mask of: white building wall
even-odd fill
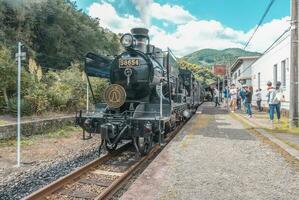
[[[284,94],[286,98],[286,102],[282,102],[282,108],[289,109],[289,101],[290,79],[290,35],[289,33],[279,41],[266,53],[257,60],[252,66],[252,83],[254,91],[253,98],[253,105],[256,101],[255,92],[258,87],[258,75],[260,72],[260,87],[262,90],[262,95],[263,101],[262,103],[263,107],[268,107],[266,95],[267,93],[267,82],[270,81],[273,83],[274,79],[274,69],[275,64],[277,67],[277,81],[282,82],[282,61],[285,61],[286,85],[282,87]]]
[[[253,63],[253,60],[249,60],[245,59],[241,65],[239,67],[235,68],[232,74],[233,83],[238,87],[239,87],[240,89],[241,85],[238,81],[239,78],[242,77],[251,77],[252,75],[252,70],[250,65]],[[251,81],[249,80],[247,80],[246,85],[251,85]]]

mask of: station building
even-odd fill
[[[241,57],[237,58],[237,59],[230,68],[231,79],[231,83],[234,83],[239,89],[242,85],[246,84],[247,85],[252,85],[252,64],[260,57],[258,56],[250,56],[246,57]]]
[[[277,41],[258,59],[251,65],[251,77],[252,85],[254,90],[253,97],[253,105],[256,100],[255,93],[256,89],[260,88],[262,91],[262,107],[268,107],[266,95],[267,93],[267,82],[270,81],[274,84],[272,85],[275,86],[278,80],[282,83],[281,87],[282,87],[285,97],[286,101],[282,103],[282,109],[289,110],[290,78],[290,56],[291,42],[290,31]]]
[[[288,31],[280,38],[274,43],[259,57],[254,56],[252,57],[239,57],[235,62],[230,68],[231,83],[235,83],[238,88],[245,84],[253,86],[253,105],[255,105],[256,99],[255,93],[259,87],[262,91],[262,106],[268,108],[267,99],[267,82],[270,81],[272,82],[274,87],[279,80],[281,83],[281,87],[283,91],[286,101],[282,103],[282,109],[287,111],[289,110],[290,90],[290,64],[291,42],[291,33],[292,32]]]

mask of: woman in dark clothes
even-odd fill
[[[252,115],[252,111],[251,107],[252,97],[253,92],[252,94],[252,86],[248,86],[250,87],[246,87],[245,90],[246,90],[245,93],[246,98],[245,100],[246,112],[251,119]]]

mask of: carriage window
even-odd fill
[[[283,60],[281,63],[281,83],[284,88],[286,85],[286,60]]]

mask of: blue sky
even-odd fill
[[[164,41],[163,47],[173,46],[175,51],[182,55],[201,48],[207,48],[211,42],[203,42],[208,40],[215,42],[210,46],[213,48],[222,49],[228,47],[241,47],[249,37],[252,31],[260,19],[270,0],[76,0],[78,8],[82,9],[91,16],[100,18],[101,25],[115,32],[124,32],[126,27],[128,30],[134,26],[138,26],[150,18],[150,24],[146,25],[150,30],[155,42],[161,43],[159,39]],[[268,38],[264,45],[253,44],[248,48],[251,50],[261,51],[285,30],[289,25],[290,5],[290,0],[276,0],[265,20],[263,26],[258,34],[255,42],[263,41]],[[188,32],[194,32],[198,37],[191,36],[194,40],[204,41],[197,45],[183,45],[189,42],[187,37],[181,37],[180,41],[172,42],[183,34],[188,34]],[[140,8],[143,14],[146,11],[148,16],[140,16]],[[277,34],[271,33],[274,29]],[[142,21],[143,17],[147,19]],[[182,46],[179,49],[178,45]]]

